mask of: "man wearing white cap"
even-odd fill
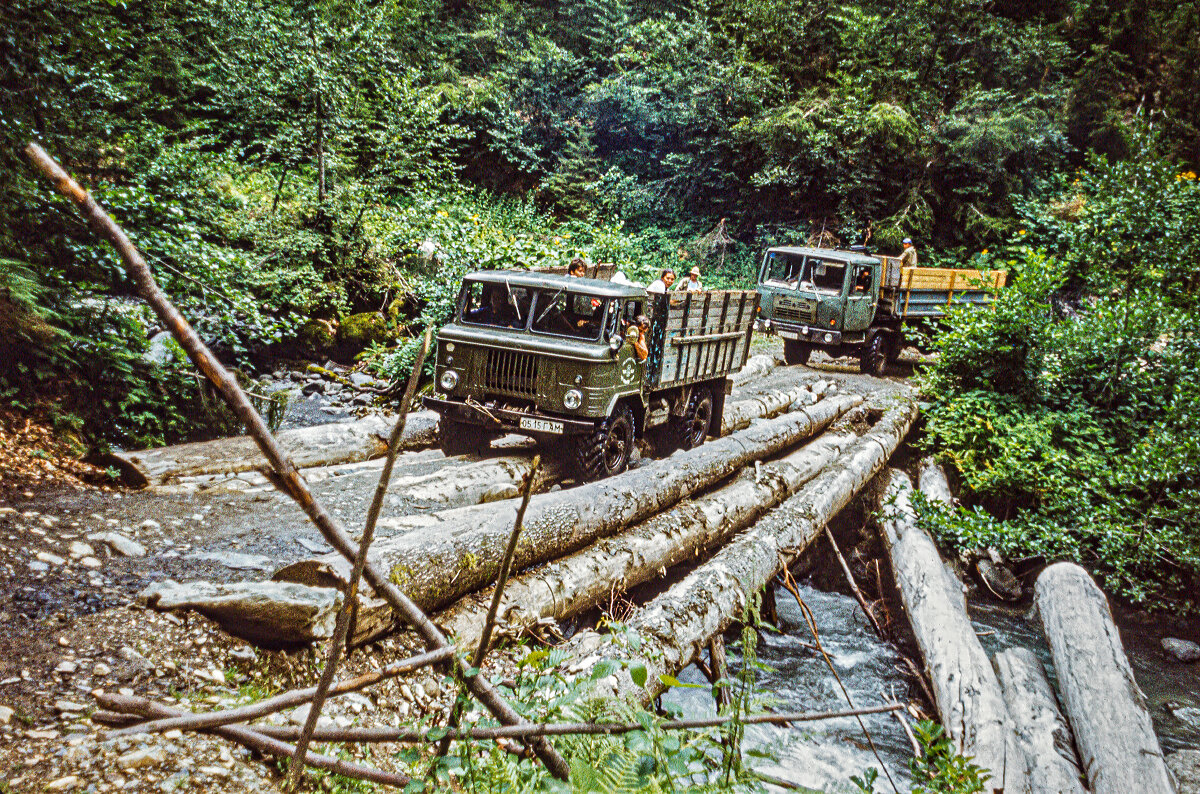
[[[917,267],[917,252],[913,244],[912,239],[907,237],[903,239],[903,251],[901,255],[901,267]]]
[[[688,278],[680,283],[675,289],[679,291],[702,291],[703,288],[699,280],[700,272],[698,266],[693,266],[688,273]]]

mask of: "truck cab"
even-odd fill
[[[424,398],[424,405],[439,413],[438,441],[447,456],[478,452],[494,438],[511,432],[527,435],[574,458],[582,480],[617,474],[627,466],[635,440],[652,428],[669,424],[678,446],[689,448],[703,442],[713,426],[719,429],[727,376],[745,364],[757,295],[753,292],[708,292],[649,296],[643,287],[594,279],[521,271],[480,271],[463,278],[453,320],[439,331],[435,378],[439,395]],[[638,328],[637,319],[650,315],[649,327]]]
[[[755,327],[760,331],[777,334],[784,339],[785,359],[788,364],[805,363],[815,346],[838,349],[862,344],[876,317],[883,264],[879,258],[847,251],[798,247],[776,247],[767,250],[759,273],[760,315]]]

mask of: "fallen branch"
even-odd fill
[[[92,226],[113,244],[145,299],[193,362],[212,383],[244,425],[269,463],[272,482],[298,504],[334,549],[347,560],[353,560],[356,549],[342,524],[317,502],[294,464],[275,440],[262,417],[253,407],[236,381],[220,363],[159,287],[140,253],[120,228],[86,192],[51,158],[38,146],[31,143],[25,149],[26,154],[39,170],[53,181],[59,192],[74,202]],[[366,579],[400,616],[417,630],[431,651],[448,646],[447,640],[419,607],[382,572],[368,563],[363,570]],[[466,678],[473,694],[503,724],[521,724],[524,719],[503,700],[489,682],[477,675]],[[569,767],[564,760],[545,740],[534,743],[534,751],[552,774],[562,780],[569,779]]]
[[[317,753],[308,753],[306,763],[313,767],[360,780],[398,787],[406,787],[412,778],[401,773],[389,772]],[[240,725],[226,725],[206,730],[215,734],[234,741],[252,750],[280,758],[292,758],[296,752],[294,746],[264,734],[256,729]],[[107,709],[118,712],[130,712],[149,717],[162,718],[181,716],[183,712],[154,702],[144,698],[105,693],[96,695],[98,701]]]
[[[282,693],[244,706],[218,711],[202,713],[182,713],[178,716],[140,724],[133,728],[110,732],[105,738],[109,738],[142,733],[163,732],[174,729],[185,730],[205,730],[223,725],[247,722],[290,708],[299,706],[310,701],[316,692],[316,686]],[[328,695],[335,696],[361,690],[380,682],[424,667],[451,659],[454,653],[453,647],[446,647],[422,654],[393,663],[382,669],[338,682],[329,688]]]
[[[421,729],[384,727],[372,728],[339,728],[317,727],[312,741],[346,743],[436,743],[447,737],[455,741],[464,740],[525,739],[537,736],[589,735],[613,735],[645,730],[641,723],[529,723],[517,726],[447,730],[443,728]],[[837,711],[778,713],[743,716],[721,716],[710,718],[671,720],[658,723],[657,727],[664,730],[692,730],[723,726],[736,721],[746,724],[776,724],[817,721],[891,712],[903,709],[903,704],[895,704]],[[253,726],[253,730],[282,741],[293,740],[300,732],[296,726]],[[104,702],[111,712],[95,712],[93,719],[105,723],[129,719],[126,709]]]

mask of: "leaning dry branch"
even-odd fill
[[[86,192],[51,158],[36,144],[26,146],[26,154],[39,170],[54,182],[58,191],[75,203],[93,227],[113,244],[145,299],[201,372],[209,379],[247,429],[268,461],[274,484],[296,501],[331,546],[347,560],[354,560],[356,549],[342,524],[316,500],[294,464],[274,439],[261,415],[256,411],[236,381],[215,357],[159,287],[143,257],[121,229]],[[446,638],[421,609],[378,568],[368,563],[364,569],[365,579],[418,633],[431,651],[448,646]],[[479,676],[468,676],[466,680],[473,694],[503,724],[519,724],[525,721],[485,679]],[[543,739],[534,743],[533,749],[552,774],[564,781],[569,778],[569,768],[564,759]]]
[[[349,777],[390,786],[403,787],[411,781],[410,777],[401,773],[389,772],[320,754],[309,753],[306,758],[307,765]],[[295,748],[291,745],[262,733],[257,729],[242,725],[226,725],[206,730],[239,743],[252,750],[280,758],[291,758],[295,753]],[[101,692],[96,697],[103,707],[116,712],[131,713],[158,719],[182,716],[183,712],[143,698]]]
[[[141,723],[135,726],[110,732],[106,738],[112,738],[131,734],[161,732],[175,729],[186,730],[205,730],[225,725],[246,722],[301,705],[310,701],[316,692],[316,686],[282,693],[245,706],[212,712],[188,714]],[[455,650],[450,646],[393,663],[379,670],[341,681],[331,686],[327,692],[330,697],[361,690],[378,683],[403,674],[451,659]]]
[[[338,616],[333,636],[330,641],[328,655],[311,702],[311,706],[302,731],[296,743],[294,760],[289,767],[286,789],[295,790],[302,774],[307,748],[335,674],[343,647],[347,642],[349,629],[357,614],[359,588],[369,549],[387,490],[405,426],[408,413],[418,385],[422,368],[432,340],[432,326],[426,331],[413,365],[399,409],[399,414],[389,439],[387,456],[371,503],[359,547],[355,555],[345,603]]]

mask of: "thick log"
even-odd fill
[[[140,475],[147,485],[167,484],[179,478],[251,471],[265,467],[266,461],[253,439],[247,435],[116,454],[124,466]],[[359,420],[284,430],[277,435],[277,441],[298,469],[361,461],[385,455],[392,421],[378,415],[371,415]],[[401,448],[408,449],[432,444],[436,413],[418,412],[409,416]]]
[[[522,633],[543,618],[565,619],[604,602],[613,590],[623,591],[659,577],[665,569],[689,561],[723,543],[819,473],[858,438],[850,433],[827,433],[781,461],[747,469],[730,484],[694,500],[685,501],[635,527],[554,562],[531,569],[507,584],[500,613],[508,632]],[[479,630],[486,607],[486,592],[459,601],[436,618],[462,649],[473,649],[479,641]]]
[[[650,672],[643,688],[636,685],[626,670],[616,676],[616,694],[633,696],[646,703],[666,688],[658,676],[677,672],[699,654],[709,640],[743,615],[748,597],[764,588],[781,568],[781,554],[803,549],[813,542],[827,523],[881,470],[907,433],[918,412],[914,403],[903,398],[890,408],[873,428],[800,490],[726,545],[711,559],[640,610],[625,625],[642,639],[636,655]],[[609,658],[632,655],[629,649],[618,647],[610,637],[589,633],[575,636],[568,647],[580,658],[595,653]]]
[[[742,386],[747,383],[761,377],[776,367],[777,363],[775,357],[761,354],[749,358],[741,370],[730,377],[735,387]]]
[[[1017,647],[995,654],[993,662],[1010,715],[1015,725],[1018,744],[1024,752],[1030,773],[1030,789],[1033,794],[1085,794],[1070,728],[1059,710],[1056,698],[1041,662],[1031,650]]]
[[[806,395],[810,395],[809,384],[804,384],[788,390],[780,390],[769,392],[758,397],[734,402],[725,406],[722,421],[721,436],[747,427],[756,419],[771,418],[788,411],[791,405]]]
[[[1137,791],[1141,794],[1173,794],[1176,790],[1154,730],[1144,694],[1137,685],[1104,595],[1083,568],[1071,563],[1056,563],[1041,573],[1036,584],[1036,604],[1052,654],[1064,706],[1072,727],[1089,788],[1097,794]]]
[[[893,470],[889,474],[882,506],[884,517],[881,523],[896,582],[933,687],[938,713],[958,752],[973,758],[976,764],[990,773],[989,789],[1003,789],[1006,794],[1029,792],[1029,776],[1024,754],[1018,747],[1014,727],[995,673],[967,615],[960,591],[953,586],[931,537],[918,526],[911,502],[912,485],[906,474]]]
[[[940,505],[949,510],[954,510],[954,500],[948,479],[943,468],[931,458],[925,458],[919,463],[918,488],[930,503]],[[951,586],[960,594],[964,601],[963,607],[965,611],[965,599],[967,592],[961,565],[955,557],[944,560],[944,569],[951,582]]]
[[[149,607],[163,611],[190,610],[198,612],[217,622],[228,632],[256,644],[272,647],[305,643],[329,638],[332,634],[337,613],[342,601],[342,593],[331,588],[311,588],[284,582],[244,582],[225,585],[205,582],[179,583],[168,580],[152,585],[141,592],[138,597]]]
[[[862,401],[860,396],[838,396],[660,461],[654,461],[623,475],[563,491],[538,495],[531,499],[514,565],[516,570],[563,556],[659,512],[698,491],[712,485],[752,461],[775,455],[825,428],[840,415]],[[424,515],[421,530],[379,540],[371,550],[372,563],[390,572],[391,580],[425,609],[439,608],[494,581],[504,544],[512,528],[517,506],[514,500]],[[275,579],[322,587],[345,587],[349,572],[347,560],[336,554],[292,564],[276,572]]]

